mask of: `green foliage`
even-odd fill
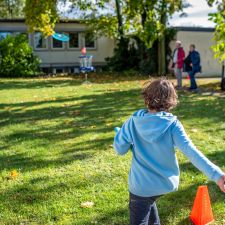
[[[214,22],[215,24],[216,22],[216,28],[214,34],[214,38],[212,38],[216,41],[215,45],[211,46],[211,48],[214,52],[215,53],[214,57],[216,58],[220,58],[220,62],[221,61],[225,60],[225,43],[224,45],[225,39],[225,20],[224,22],[225,17],[225,13],[223,13],[217,12],[219,13],[209,14],[210,18],[208,19]]]
[[[128,38],[123,38],[117,43],[117,47],[114,50],[114,56],[112,57],[108,57],[105,59],[107,63],[105,67],[103,68],[104,70],[121,72],[122,71],[129,71],[130,69],[137,70],[138,70],[138,65],[139,59],[137,50],[134,46],[134,44],[130,44],[130,39]]]
[[[26,2],[25,6],[23,10],[26,20],[25,24],[29,26],[28,31],[32,33],[36,30],[42,31],[41,32],[44,37],[48,37],[46,36],[51,35],[54,33],[53,27],[54,29],[55,24],[59,18],[59,16],[57,10],[57,0],[44,0],[46,1],[39,0],[33,1],[35,0],[26,0]]]
[[[152,47],[148,49],[144,43],[136,36],[132,36],[129,38],[123,39],[117,43],[117,47],[114,50],[114,56],[106,58],[107,63],[103,70],[120,72],[124,72],[132,70],[140,71],[141,74],[145,74],[150,75],[157,74],[158,66],[158,41],[154,42]],[[165,32],[165,49],[166,55],[165,53],[166,68],[168,68],[169,63],[171,59],[170,58],[172,54],[169,44],[174,38],[177,31],[175,28],[167,28]],[[130,43],[130,39],[135,41],[136,45]]]
[[[125,14],[127,15],[127,20],[126,22],[130,24],[132,21],[132,27],[129,28],[134,31],[135,35],[143,42],[144,42],[147,48],[151,48],[155,40],[161,39],[164,32],[166,28],[166,23],[162,20],[162,16],[166,13],[167,16],[172,15],[176,11],[182,11],[185,1],[179,0],[172,1],[170,0],[156,0],[152,1],[134,0],[129,0],[129,4],[127,6],[125,10]]]
[[[85,24],[87,27],[87,28],[86,32],[90,33],[89,32],[98,34],[98,36],[99,38],[103,36],[113,38],[120,38],[120,36],[118,30],[118,21],[116,16],[113,16],[109,14],[105,15],[99,15],[98,17],[94,14],[91,20],[88,15],[82,20],[80,22]]]
[[[30,47],[27,38],[26,40],[26,35],[22,34],[21,34],[14,36],[15,37],[9,35],[4,39],[0,42],[0,46],[2,57],[2,61],[0,65],[0,72],[1,76],[7,77],[8,76],[25,76],[34,74],[34,71],[36,71],[39,69],[39,65],[40,61],[37,56],[33,56],[33,51]]]
[[[23,12],[22,12],[25,2],[25,0],[0,0],[0,18],[18,18],[23,16]]]

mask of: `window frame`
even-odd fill
[[[71,74],[71,69],[74,69],[74,74],[78,74],[79,72],[79,67],[74,66],[76,67],[71,67],[67,68],[69,69],[69,74]],[[77,68],[77,72],[75,71]]]
[[[61,51],[65,50],[65,44],[63,40],[62,42],[62,48],[54,48],[53,45],[53,38],[51,35],[51,50],[56,51]],[[57,31],[57,33],[65,34],[64,33],[64,32]]]
[[[13,31],[0,31],[0,33],[8,33],[10,34],[6,35],[7,38],[8,35],[12,36]],[[6,38],[4,37],[2,40],[4,40]]]
[[[65,73],[66,69],[64,67],[54,67],[52,68],[52,74],[58,74],[57,72],[56,73],[54,73],[54,70],[56,70],[56,69],[62,69],[63,71],[62,73]],[[60,73],[59,73],[60,74]]]
[[[34,46],[34,50],[43,51],[49,50],[48,49],[48,38],[49,37],[45,38],[46,42],[46,47],[44,48],[37,48],[35,42],[35,33],[40,32],[38,33],[42,33],[39,31],[35,31],[33,35]],[[42,38],[44,38],[43,36]]]
[[[68,50],[80,50],[81,48],[81,47],[80,32],[72,31],[71,32],[67,32],[66,36],[67,35],[69,38],[69,34],[72,33],[77,33],[78,35],[78,47],[71,47],[69,46],[69,42],[68,40],[68,45],[67,46]]]
[[[93,34],[94,36],[94,47],[86,47],[86,43],[85,38],[86,40],[85,36],[85,34],[83,38],[84,47],[89,50],[96,50],[97,49],[97,45],[96,36],[97,35]]]

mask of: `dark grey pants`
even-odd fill
[[[177,79],[177,85],[178,87],[182,87],[182,73],[181,68],[179,68],[175,67],[174,70],[175,76]]]
[[[158,196],[148,197],[142,197],[135,195],[130,192],[130,199],[129,203],[130,215],[130,225],[160,225],[160,221],[156,204],[157,199],[163,195]]]

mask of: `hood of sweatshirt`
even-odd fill
[[[163,112],[163,111],[156,113],[146,113],[149,111],[145,110],[138,110],[132,117],[136,129],[143,139],[147,141],[148,142],[152,143],[156,142],[161,139],[161,138],[174,121],[178,118],[177,117],[170,113]]]

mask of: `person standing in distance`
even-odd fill
[[[174,68],[174,72],[177,79],[177,86],[174,88],[178,88],[182,87],[182,72],[181,70],[183,67],[185,55],[185,53],[182,47],[181,48],[181,43],[180,41],[176,41],[176,48],[173,53],[173,62],[171,67]]]
[[[190,77],[191,85],[189,89],[190,90],[196,90],[198,88],[196,82],[195,78],[195,74],[198,72],[201,72],[200,58],[200,54],[195,50],[195,46],[196,45],[192,44],[190,46],[191,57],[191,61],[190,65],[192,68],[192,70],[190,71],[188,71],[189,77]]]

